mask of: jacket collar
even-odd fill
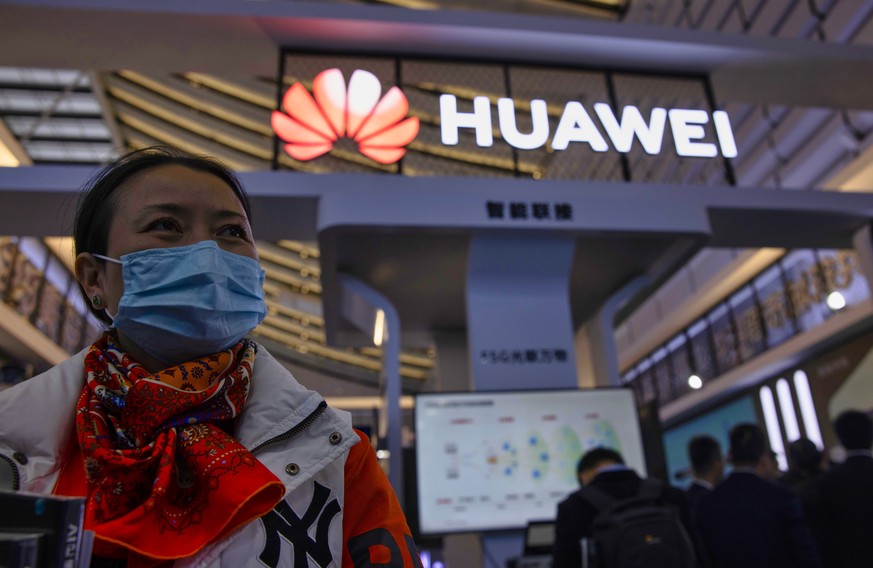
[[[290,372],[259,344],[253,368],[254,375],[245,408],[237,424],[235,435],[239,442],[250,449],[288,431],[312,414],[323,400],[321,395],[304,387],[294,379]]]

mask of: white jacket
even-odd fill
[[[236,568],[250,566],[298,567],[303,566],[341,566],[343,557],[343,516],[345,500],[345,469],[350,450],[361,439],[352,428],[347,413],[329,408],[318,393],[306,389],[260,345],[254,363],[250,392],[234,436],[284,483],[286,490],[285,500],[268,514],[242,527],[220,542],[210,545],[193,557],[177,561],[175,567]],[[74,410],[84,385],[83,361],[86,349],[45,373],[0,392],[0,472],[0,489],[4,480],[18,490],[47,494],[53,491],[64,458],[63,453],[74,431]],[[416,566],[418,560],[409,538],[392,549],[406,547],[411,553],[392,559],[392,566]],[[355,469],[378,467],[375,458],[367,456]],[[364,535],[361,545],[371,544],[375,535]]]

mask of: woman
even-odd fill
[[[125,155],[97,175],[82,198],[75,220],[76,278],[93,313],[111,326],[93,345],[54,368],[0,394],[0,469],[9,466],[16,490],[86,497],[85,527],[95,531],[94,553],[101,565],[175,566],[420,566],[402,511],[366,440],[351,428],[346,414],[328,408],[321,396],[302,387],[266,350],[243,336],[264,319],[263,277],[251,231],[248,199],[235,175],[214,160],[159,146]]]

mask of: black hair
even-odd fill
[[[730,431],[730,450],[732,461],[735,465],[750,465],[755,464],[759,461],[766,451],[770,451],[765,434],[758,425],[749,423],[744,423],[736,426]]]
[[[117,189],[136,174],[165,165],[178,165],[211,174],[225,182],[238,198],[247,216],[251,220],[250,203],[242,184],[230,168],[211,156],[192,154],[170,146],[151,146],[126,153],[96,173],[82,189],[74,221],[73,237],[76,256],[82,252],[106,254],[109,230],[115,211]],[[107,324],[110,320],[102,311],[94,308],[84,290],[80,287],[86,304],[95,316]]]
[[[719,442],[711,436],[707,435],[699,435],[692,438],[689,442],[687,450],[693,471],[698,475],[702,475],[708,473],[722,458],[722,452]]]
[[[869,416],[865,413],[857,410],[846,410],[839,415],[834,423],[834,428],[837,436],[843,446],[847,450],[869,450],[873,444],[873,422]]]
[[[798,470],[809,473],[815,473],[821,469],[822,454],[814,442],[806,438],[801,437],[789,444],[788,449],[788,456],[790,465]]]
[[[620,453],[612,449],[604,447],[597,447],[585,453],[580,459],[577,465],[577,475],[585,471],[590,470],[605,462],[615,463],[624,465],[624,461]]]

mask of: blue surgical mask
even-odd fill
[[[98,258],[121,264],[124,290],[111,326],[122,332],[149,355],[162,362],[172,365],[221,351],[234,345],[263,320],[267,312],[263,292],[264,271],[256,260],[223,250],[211,239],[187,246],[144,250],[121,256],[120,260],[94,254]]]

